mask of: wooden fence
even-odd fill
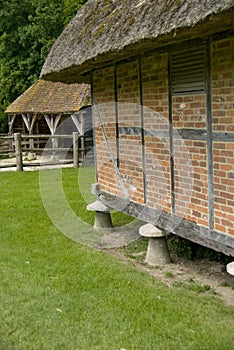
[[[66,155],[72,152],[73,154],[73,160],[67,160],[63,159],[62,163],[73,163],[73,167],[79,167],[79,163],[82,162],[84,151],[85,153],[84,142],[84,136],[79,134],[80,133],[74,131],[72,135],[25,135],[20,133],[16,133],[13,135],[6,135],[0,134],[0,156],[6,155],[8,156],[15,157],[15,163],[9,164],[0,165],[0,167],[11,167],[16,166],[16,171],[23,171],[23,166],[29,166],[50,165],[61,164],[61,162],[56,161],[56,157],[60,154]],[[38,154],[43,154],[47,153],[52,155],[53,160],[41,163],[23,163],[23,152],[32,152]],[[68,147],[66,147],[68,143]]]

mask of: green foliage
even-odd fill
[[[216,294],[216,293],[212,287],[208,285],[195,282],[193,280],[189,280],[184,282],[180,281],[175,281],[173,284],[173,286],[177,288],[181,288],[197,293],[197,294],[204,293]]]
[[[79,8],[87,2],[87,0],[73,1],[75,0],[64,0],[64,25],[65,27],[74,16]]]
[[[204,258],[206,258],[212,261],[216,261],[221,263],[226,264],[232,261],[232,258],[227,256],[224,254],[213,250],[202,246],[193,242],[182,238],[178,236],[173,236],[173,235],[168,238],[168,244],[169,248],[171,251],[175,251],[177,255],[186,258],[190,260]]]
[[[46,57],[52,45],[71,18],[75,15],[77,11],[87,0],[82,0],[78,1],[72,0],[24,0],[20,1],[10,0],[2,0],[0,3],[0,101],[0,132],[7,132],[7,119],[4,112],[8,105],[12,102],[37,80]]]
[[[127,256],[133,258],[137,258],[137,255],[141,259],[143,254],[141,255],[141,253],[147,253],[146,252],[148,244],[148,239],[143,237],[140,237],[140,238],[136,240],[129,243],[128,244],[128,245],[124,247],[124,251],[126,255]],[[140,255],[138,255],[139,253]]]
[[[8,126],[7,117],[4,113],[5,108],[4,110],[3,106],[0,105],[0,132],[2,133],[6,133],[8,130]]]
[[[232,288],[234,291],[234,281],[233,283],[223,282],[222,281],[221,286],[226,287]]]
[[[174,278],[175,276],[171,271],[167,271],[166,273],[165,271],[165,277],[168,278]]]

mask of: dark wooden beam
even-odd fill
[[[142,221],[150,223],[170,233],[175,234],[181,237],[192,241],[199,244],[230,256],[234,256],[234,236],[225,234],[200,226],[193,222],[180,218],[175,215],[171,214],[134,202],[130,202],[122,198],[120,198],[104,191],[100,191],[99,185],[96,185],[95,190],[97,197],[106,205],[114,209],[134,217]]]
[[[208,196],[209,218],[209,225],[210,229],[214,229],[214,192],[213,169],[213,134],[212,127],[213,129],[212,120],[212,100],[211,93],[212,95],[211,76],[211,43],[210,39],[207,40],[206,49],[205,61],[206,85],[206,115],[207,137],[207,154],[208,176]]]
[[[91,93],[91,99],[92,103],[91,110],[92,117],[93,135],[93,139],[94,157],[95,175],[95,179],[97,183],[98,181],[98,173],[97,164],[96,147],[96,141],[95,124],[95,116],[94,112],[95,108],[94,88],[93,83],[93,76],[95,71],[91,71],[90,73],[90,77]]]
[[[116,128],[116,146],[117,164],[118,169],[120,165],[119,148],[119,122],[118,105],[118,90],[117,73],[117,66],[115,63],[114,68],[114,87],[115,105],[115,110]]]
[[[146,161],[145,146],[145,142],[144,123],[144,114],[143,97],[142,78],[141,64],[141,60],[138,60],[138,74],[140,102],[140,106],[141,122],[141,133],[142,153],[142,163],[143,181],[144,201],[145,204],[147,200],[147,188],[146,181],[147,183],[146,174]]]
[[[170,165],[171,191],[171,199],[172,213],[175,213],[175,192],[174,171],[174,147],[173,118],[172,96],[172,75],[171,66],[172,68],[171,59],[171,54],[169,54],[168,63],[168,108],[169,128],[169,137],[170,157]]]

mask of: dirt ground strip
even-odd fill
[[[188,260],[178,256],[171,254],[172,263],[162,266],[152,267],[146,264],[144,261],[145,252],[135,254],[135,258],[127,257],[123,248],[110,249],[105,251],[116,256],[123,261],[129,262],[136,268],[145,272],[170,286],[174,285],[181,282],[187,284],[191,282],[210,287],[212,291],[218,294],[226,305],[229,306],[234,307],[234,289],[229,286],[234,286],[234,276],[229,275],[226,271],[226,266],[217,262],[212,261],[205,259]]]

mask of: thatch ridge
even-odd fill
[[[90,106],[91,104],[90,86],[86,84],[66,84],[59,82],[53,82],[47,81],[40,79],[31,86],[12,103],[8,107],[5,112],[8,113],[50,113],[54,114],[59,113],[70,113],[79,111],[83,107]]]
[[[70,82],[86,80],[81,75],[90,70],[112,61],[122,59],[148,49],[175,41],[187,36],[187,39],[193,35],[199,34],[199,30],[193,29],[208,20],[213,21],[212,31],[224,30],[233,26],[234,14],[234,0],[137,0],[89,0],[78,12],[62,33],[53,46],[42,69],[41,76],[47,79],[58,80]],[[186,29],[186,33],[181,34],[182,30]],[[201,26],[202,32],[205,28]]]

